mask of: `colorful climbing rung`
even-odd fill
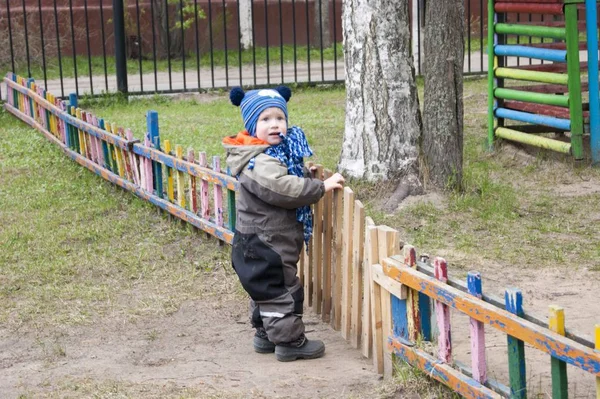
[[[496,45],[494,48],[494,53],[500,56],[504,56],[525,57],[535,59],[557,62],[566,62],[567,54],[566,50],[557,50],[537,48],[519,45]]]
[[[506,128],[498,127],[495,132],[497,137],[521,143],[543,148],[567,154],[570,154],[571,150],[571,144],[564,142],[543,137],[529,134]]]
[[[566,131],[570,131],[570,120],[535,114],[507,109],[505,108],[496,108],[495,113],[496,117],[501,118],[514,120],[528,123],[552,127]]]
[[[514,68],[496,68],[495,73],[497,77],[537,82],[544,83],[561,84],[566,85],[568,82],[568,75],[566,74],[553,73],[532,71],[522,70]]]
[[[538,104],[516,101],[504,101],[504,108],[543,115],[552,116],[557,118],[566,119],[570,118],[570,112],[568,108],[558,106]],[[589,112],[585,111],[583,114],[583,119],[586,123],[589,119]]]
[[[529,36],[559,39],[565,40],[566,36],[566,28],[558,27],[534,26],[530,25],[518,24],[497,23],[495,26],[495,32],[499,34],[509,34],[523,36]]]
[[[562,15],[563,11],[562,4],[547,4],[525,3],[520,3],[514,2],[510,3],[502,2],[496,2],[494,9],[496,13],[514,13],[537,14]]]
[[[501,88],[496,88],[493,93],[495,97],[510,100],[515,100],[540,104],[553,105],[567,107],[569,106],[569,98],[568,96],[539,93],[535,93],[516,90]]]

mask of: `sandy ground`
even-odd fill
[[[89,326],[59,328],[53,331],[17,332],[0,329],[0,397],[5,398],[52,396],[54,391],[60,397],[165,397],[189,388],[184,397],[252,398],[345,398],[406,397],[400,393],[381,395],[382,383],[369,361],[344,341],[338,333],[309,311],[305,317],[309,338],[323,339],[328,348],[325,357],[316,360],[279,363],[271,354],[263,355],[254,352],[251,345],[252,332],[247,322],[246,305],[238,296],[227,295],[223,298],[214,295],[184,303],[176,312],[166,316],[129,319],[121,315],[105,318]],[[548,314],[548,304],[559,304],[565,308],[568,327],[577,332],[590,332],[600,316],[600,303],[597,299],[600,283],[597,273],[580,270],[569,271],[546,268],[539,271],[507,268],[483,263],[479,269],[483,276],[484,291],[501,297],[506,286],[517,286],[523,291],[525,309],[542,316]],[[485,334],[489,377],[506,383],[508,379],[506,360],[506,336],[488,327]],[[528,379],[531,392],[549,397],[550,358],[536,350],[527,349]],[[468,319],[457,312],[452,312],[453,359],[470,365],[469,326]],[[595,398],[594,377],[569,366],[570,393],[573,398]],[[112,396],[109,389],[101,384],[107,384],[123,396]],[[448,253],[441,256],[458,258],[458,253]]]
[[[0,329],[0,398],[11,398],[30,391],[35,398],[38,394],[51,392],[60,385],[64,393],[65,382],[73,384],[87,380],[112,381],[134,385],[174,385],[180,388],[193,388],[195,397],[203,397],[306,398],[353,398],[372,397],[381,380],[358,350],[352,348],[331,328],[310,314],[306,316],[308,336],[321,339],[326,343],[326,355],[321,359],[284,363],[278,362],[272,354],[256,354],[251,345],[252,333],[247,322],[246,307],[238,301],[228,301],[217,304],[209,301],[192,301],[184,304],[176,313],[161,319],[152,318],[134,323],[108,321],[101,325],[82,328],[66,328],[45,337],[34,334],[15,335]]]

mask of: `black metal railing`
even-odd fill
[[[194,92],[216,88],[298,83],[318,84],[344,82],[342,37],[342,0],[38,0],[6,0],[0,6],[0,45],[4,51],[0,53],[0,76],[10,70],[22,76],[43,78],[45,87],[64,98],[70,93],[98,95],[119,90],[132,95],[160,93]],[[465,74],[485,73],[487,69],[486,42],[486,5],[483,0],[465,0],[466,36]],[[416,72],[421,75],[425,0],[414,0],[411,5],[413,45]]]

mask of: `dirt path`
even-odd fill
[[[14,335],[0,329],[0,390],[2,398],[12,398],[28,392],[34,397],[49,395],[60,387],[61,393],[86,391],[94,395],[117,388],[119,392],[138,397],[180,395],[185,393],[192,397],[277,398],[355,398],[372,397],[380,383],[368,361],[362,357],[359,351],[351,348],[336,332],[310,314],[306,317],[308,336],[323,339],[327,347],[326,356],[318,360],[281,363],[275,360],[274,355],[261,355],[254,352],[251,345],[252,333],[247,323],[245,306],[235,299],[223,302],[195,301],[185,303],[177,312],[167,317],[142,320],[132,323],[122,320],[84,328],[66,328],[44,337],[39,334]]]
[[[305,317],[309,337],[324,339],[327,346],[326,356],[317,360],[280,363],[271,355],[256,354],[251,347],[252,332],[248,326],[245,305],[236,294],[223,297],[212,295],[184,303],[176,312],[167,316],[138,318],[131,321],[121,315],[96,322],[93,326],[59,328],[54,331],[15,333],[0,328],[0,390],[2,398],[31,397],[113,397],[112,393],[122,394],[116,397],[285,398],[381,398],[382,383],[368,360],[344,341],[338,333],[310,312]],[[600,282],[596,273],[547,269],[522,271],[487,264],[481,266],[485,291],[501,297],[504,287],[517,286],[522,290],[526,310],[542,316],[547,315],[547,305],[558,304],[564,307],[569,328],[581,333],[589,332],[600,313],[597,293]],[[486,342],[489,377],[502,381],[508,381],[506,358],[506,336],[486,327]],[[549,385],[549,357],[536,350],[527,348],[529,390],[543,395]],[[465,364],[470,364],[468,319],[453,311],[453,358]],[[588,398],[594,395],[594,379],[588,374],[569,367],[570,392],[572,398]]]

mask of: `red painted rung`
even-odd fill
[[[558,3],[562,4],[564,0],[523,0],[519,3],[527,4],[531,3],[536,4],[541,4]],[[514,0],[495,0],[495,3],[514,3]]]
[[[565,27],[565,21],[536,21],[528,22],[530,21],[525,22],[519,21],[520,22],[515,21],[515,23],[517,23],[521,25],[538,26],[557,27]],[[579,21],[578,24],[578,30],[584,30],[586,27],[586,22],[584,21]],[[600,23],[597,25],[600,26]]]
[[[562,50],[566,50],[566,43],[564,42],[558,42],[554,43],[547,42],[549,43],[537,43],[527,44],[527,46],[539,48],[555,49]],[[579,43],[578,47],[580,51],[582,50],[586,50],[587,46],[586,42],[579,42]]]
[[[563,3],[553,4],[531,3],[518,3],[500,2],[496,2],[494,9],[498,13],[523,13],[540,14],[563,15]]]
[[[569,109],[556,106],[539,104],[527,103],[519,101],[505,101],[503,105],[504,108],[527,112],[535,114],[555,117],[563,119],[570,119]],[[589,123],[589,106],[584,103],[583,110],[584,123]]]
[[[569,88],[565,85],[551,84],[546,84],[544,85],[539,85],[517,86],[510,86],[509,88],[514,90],[518,90],[534,92],[539,93],[567,93]],[[588,91],[588,84],[581,82],[581,91],[584,92]]]
[[[516,69],[531,70],[543,72],[567,72],[567,64],[561,63],[555,63],[553,64],[547,64],[521,65]],[[580,72],[588,71],[588,63],[583,61],[580,65]]]

